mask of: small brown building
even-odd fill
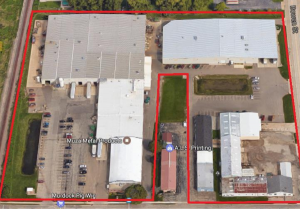
[[[172,144],[172,133],[168,132],[166,132],[162,134],[162,138],[164,142],[165,140],[166,144]]]

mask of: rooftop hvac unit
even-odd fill
[[[242,40],[246,39],[245,38],[242,34],[241,39]]]

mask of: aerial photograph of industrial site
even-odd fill
[[[11,82],[15,82],[16,97],[8,97],[15,90],[1,90],[7,101],[0,112],[0,116],[11,111],[12,116],[1,120],[1,135],[8,138],[1,141],[1,201],[55,201],[58,207],[64,207],[65,202],[79,201],[92,207],[93,202],[102,202],[126,204],[145,204],[149,209],[152,201],[161,204],[185,204],[181,208],[203,203],[245,202],[250,203],[300,203],[300,174],[298,128],[299,114],[298,87],[300,63],[297,44],[293,45],[299,38],[297,20],[300,10],[296,2],[269,3],[276,12],[253,13],[238,6],[238,0],[224,1],[214,0],[216,11],[233,10],[237,13],[160,13],[134,12],[126,14],[120,11],[108,13],[83,11],[73,3],[64,0],[40,5],[56,5],[58,11],[32,12],[27,27],[19,38],[24,40],[24,52],[17,48],[14,56],[20,56],[19,71],[12,72]],[[278,12],[280,5],[285,14]],[[3,43],[0,37],[0,51]]]

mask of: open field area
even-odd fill
[[[183,122],[186,118],[186,111],[185,113],[186,107],[186,79],[182,78],[182,76],[173,76],[169,77],[164,77],[162,91],[162,98],[160,110],[160,122],[164,123],[165,122]]]
[[[39,2],[38,7],[39,10],[53,9],[56,10],[60,8],[61,4],[61,2],[54,2],[56,1],[52,2],[51,1],[49,2]]]
[[[23,2],[24,1],[16,0],[0,0],[0,41],[3,45],[2,52],[0,52],[0,96],[2,91],[2,90],[6,76],[11,49],[13,45],[13,42],[17,32],[20,12],[22,8]]]
[[[9,155],[7,163],[4,185],[5,189],[3,191],[2,197],[11,198],[20,198],[29,197],[33,198],[36,196],[27,196],[24,191],[27,186],[36,188],[36,183],[38,176],[37,171],[32,175],[25,175],[22,173],[23,159],[26,147],[26,139],[29,133],[29,126],[31,121],[37,120],[41,120],[42,116],[43,115],[39,113],[31,114],[28,113],[28,98],[25,91],[27,80],[28,69],[30,57],[31,45],[31,40],[29,40],[26,58],[23,73],[21,88],[19,93],[18,104],[14,123],[14,127],[9,151]],[[45,16],[41,14],[34,15],[33,21],[40,18]]]
[[[5,189],[3,191],[2,197],[11,198],[28,198],[24,191],[26,187],[32,187],[36,188],[37,175],[37,171],[32,175],[25,175],[21,172],[22,166],[23,156],[25,151],[26,145],[26,139],[29,133],[29,125],[31,121],[36,120],[41,120],[42,115],[38,113],[34,114],[28,114],[28,106],[27,97],[25,93],[25,88],[26,86],[28,69],[30,53],[27,53],[25,65],[23,75],[21,89],[19,93],[18,105],[15,118],[13,131],[7,164],[4,185]],[[32,50],[31,49],[31,44],[29,44],[28,51]],[[33,198],[36,196],[28,196]]]
[[[286,123],[290,123],[294,122],[294,116],[293,109],[292,98],[290,94],[286,95],[285,95],[282,100],[283,100],[283,106],[285,121]]]
[[[252,90],[251,81],[248,75],[205,75],[207,76],[202,76],[196,77],[195,82],[195,94],[202,95],[248,95],[252,94]]]

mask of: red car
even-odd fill
[[[35,98],[29,98],[28,101],[34,102],[35,100]]]
[[[265,117],[265,115],[261,115],[260,119],[261,117],[261,121],[264,121]]]
[[[29,96],[31,97],[35,97],[37,95],[34,93],[30,93]]]
[[[43,117],[44,116],[45,117],[51,117],[51,113],[50,112],[44,113]]]

